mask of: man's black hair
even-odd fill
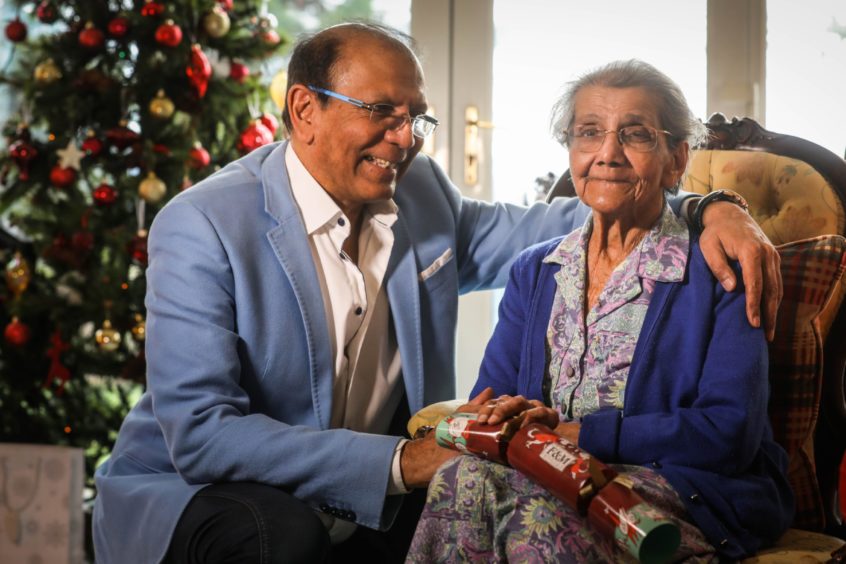
[[[391,27],[364,21],[340,24],[303,37],[297,41],[292,52],[288,67],[287,76],[286,99],[287,93],[293,85],[299,84],[332,90],[334,67],[338,60],[344,43],[355,36],[366,35],[408,50],[413,54],[415,49],[414,40],[408,35]],[[288,109],[287,103],[282,113],[282,120],[290,133],[293,128]],[[317,94],[321,104],[326,104],[329,98],[324,94]]]

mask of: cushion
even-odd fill
[[[758,151],[708,150],[699,150],[693,152],[684,183],[684,190],[703,194],[717,189],[728,188],[740,193],[749,203],[751,213],[769,239],[776,245],[831,233],[843,233],[846,226],[846,216],[839,199],[830,185],[823,176],[807,163],[793,158]]]
[[[815,472],[813,453],[813,436],[818,416],[823,375],[822,352],[824,337],[820,328],[820,314],[832,296],[846,266],[846,239],[837,235],[826,235],[779,246],[784,293],[778,316],[775,337],[769,348],[771,397],[769,412],[775,438],[787,451],[790,459],[789,479],[796,497],[796,514],[793,527],[820,531],[825,525],[819,486]]]
[[[449,400],[436,403],[426,406],[413,415],[407,424],[407,429],[409,436],[414,437],[420,427],[435,427],[441,419],[457,411],[460,407],[468,402],[468,398],[459,398],[457,399]]]

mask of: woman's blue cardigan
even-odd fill
[[[604,462],[648,466],[666,478],[682,498],[694,522],[724,558],[741,559],[776,541],[791,523],[794,509],[793,495],[786,476],[788,462],[786,453],[773,439],[767,412],[768,392],[768,347],[762,330],[750,327],[745,314],[745,298],[742,287],[727,293],[709,271],[697,242],[692,240],[684,281],[677,283],[658,283],[648,308],[629,371],[623,410],[604,409],[582,418],[579,446]],[[499,320],[486,351],[472,397],[489,385],[498,394],[520,395],[543,401],[542,382],[546,365],[546,334],[556,285],[554,277],[560,266],[542,261],[560,242],[560,238],[528,248],[515,262],[499,311]]]

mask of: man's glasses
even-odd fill
[[[353,105],[369,112],[371,121],[386,130],[397,130],[403,127],[406,123],[410,122],[412,134],[417,137],[422,139],[433,133],[439,124],[438,120],[431,116],[424,114],[420,114],[412,117],[408,114],[398,114],[396,109],[393,105],[383,103],[371,104],[325,89],[309,85],[309,90],[329,96]]]
[[[616,135],[620,145],[638,152],[652,152],[658,145],[658,134],[661,133],[672,136],[671,132],[664,130],[660,130],[644,125],[632,125],[623,127],[617,130],[606,130],[591,126],[577,126],[567,131],[565,139],[568,145],[576,151],[589,153],[598,151],[601,147],[607,134],[611,133]]]

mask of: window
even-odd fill
[[[789,0],[769,0],[767,4],[767,32],[766,127],[773,131],[790,134],[810,140],[827,148],[842,157],[846,151],[846,4],[841,0],[809,0],[799,3]]]
[[[568,168],[567,152],[552,139],[549,129],[550,110],[565,84],[587,71],[612,60],[638,58],[654,65],[680,84],[696,116],[706,119],[706,2],[702,0],[684,2],[661,0],[650,2],[648,12],[642,3],[619,0],[610,0],[600,3],[549,2],[542,0],[526,0],[519,2],[494,1],[493,118],[492,155],[494,199],[521,203],[534,197],[535,179],[551,172],[557,177]]]

